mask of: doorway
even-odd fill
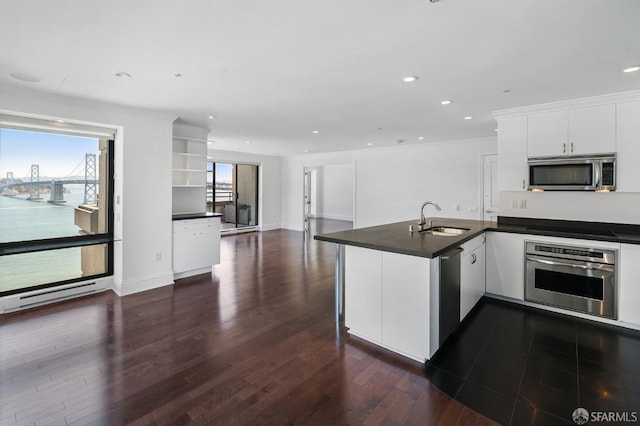
[[[355,206],[355,166],[351,164],[336,165],[308,166],[303,168],[303,228],[306,238],[317,234],[340,231],[354,228]]]
[[[258,165],[236,163],[208,162],[207,167],[207,212],[221,213],[222,230],[245,229],[258,226]]]

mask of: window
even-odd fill
[[[258,226],[258,165],[215,162],[207,162],[207,211],[222,213],[222,230]]]
[[[113,132],[109,129],[102,129],[8,116],[0,116],[0,296],[12,294],[110,275],[113,273]]]

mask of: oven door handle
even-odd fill
[[[598,264],[598,267],[594,267],[586,265],[580,264],[561,262],[543,259],[538,258],[527,255],[526,259],[529,261],[536,262],[548,265],[557,266],[562,266],[572,268],[577,268],[587,270],[596,270],[612,272],[614,271],[614,267],[610,265]]]

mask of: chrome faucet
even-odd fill
[[[437,211],[441,211],[441,209],[438,205],[437,203],[431,201],[427,201],[422,204],[420,214],[420,219],[418,223],[418,231],[422,231],[432,227],[432,222],[431,218],[427,223],[426,219],[424,215],[424,207],[427,205],[433,205],[436,209]]]

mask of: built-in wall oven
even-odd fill
[[[526,270],[525,289],[525,300],[613,319],[617,319],[616,272],[615,260],[616,256],[616,250],[567,246],[542,242],[527,241],[525,259]]]

